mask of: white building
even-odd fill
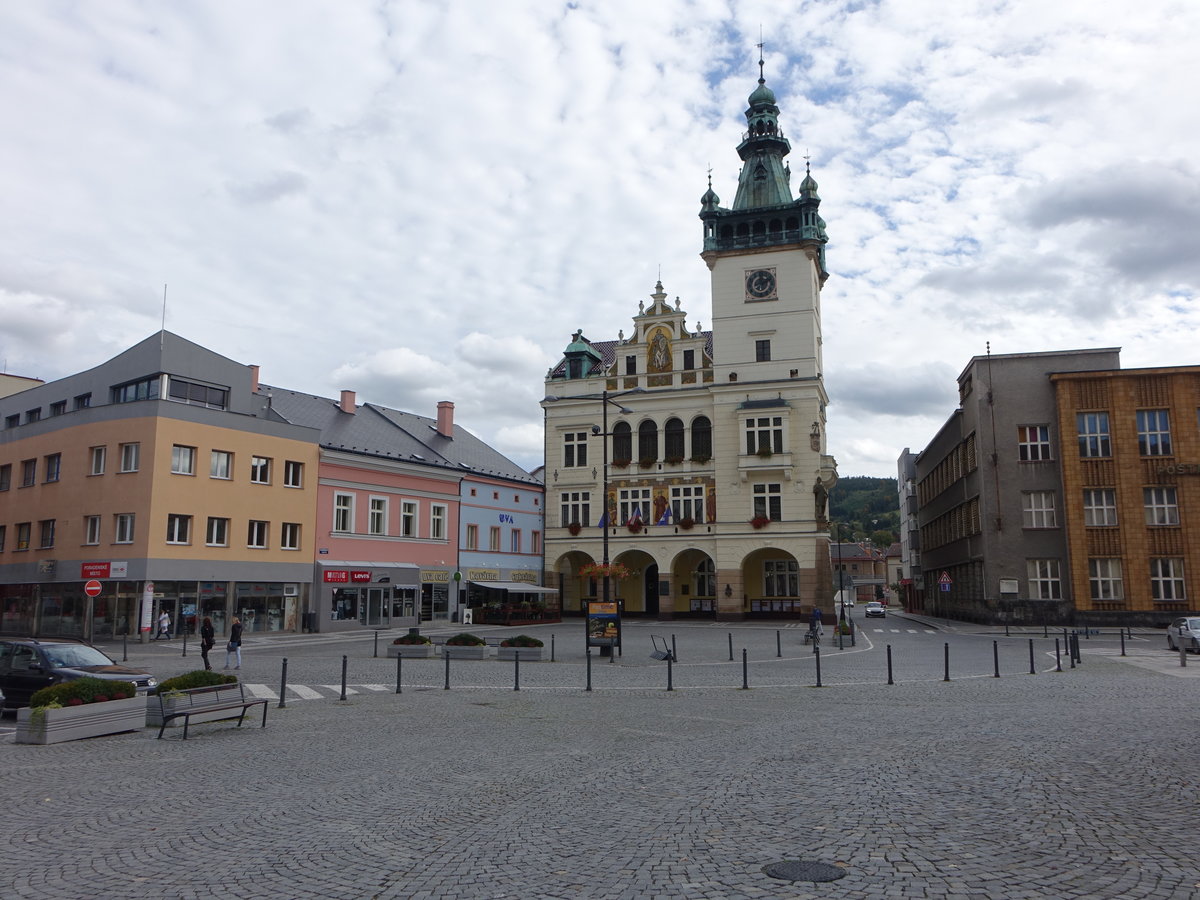
[[[815,604],[833,612],[826,496],[837,479],[835,459],[826,453],[826,393],[822,377],[820,291],[827,277],[824,261],[825,234],[815,180],[807,173],[794,200],[785,158],[791,148],[779,127],[774,95],[761,77],[745,111],[749,126],[737,149],[743,163],[733,207],[724,208],[710,186],[702,198],[703,258],[711,271],[713,330],[689,329],[678,297],[670,304],[660,281],[648,305],[640,302],[630,336],[594,342],[578,332],[546,380],[546,584],[563,586],[564,613],[580,611],[582,600],[603,598],[603,579],[588,574],[586,567],[607,559],[627,570],[610,582],[626,613],[664,617],[693,615],[727,619],[807,616]]]

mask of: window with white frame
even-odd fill
[[[1062,600],[1061,586],[1060,563],[1059,559],[1028,559],[1027,564],[1027,572],[1030,598],[1041,600]]]
[[[285,460],[284,477],[284,486],[291,488],[303,488],[303,473],[304,465],[301,461]]]
[[[431,504],[430,511],[431,515],[430,522],[430,538],[433,540],[444,540],[446,536],[447,507],[442,504]]]
[[[466,527],[466,550],[478,550],[479,528],[477,524],[468,524]]]
[[[121,544],[133,543],[134,537],[135,514],[115,514],[114,519],[114,543]]]
[[[87,545],[96,545],[100,543],[101,527],[101,516],[97,515],[84,516],[84,528],[85,538],[84,543]]]
[[[188,515],[168,514],[166,542],[170,544],[190,544],[192,516]]]
[[[1030,529],[1041,528],[1057,528],[1055,501],[1055,491],[1031,491],[1023,493],[1023,526]]]
[[[44,461],[44,481],[48,483],[59,481],[61,474],[61,453],[55,453],[45,456]]]
[[[369,500],[368,533],[374,535],[387,535],[387,524],[388,502],[386,498],[372,496]]]
[[[1102,601],[1119,601],[1124,599],[1121,559],[1117,558],[1092,558],[1088,560],[1089,568],[1089,581],[1090,597],[1093,602]]]
[[[195,475],[195,465],[196,447],[173,445],[172,452],[171,472],[174,474]]]
[[[106,446],[95,446],[90,448],[90,475],[101,475],[105,473],[106,459]]]
[[[417,537],[417,525],[418,505],[416,501],[406,500],[402,501],[401,514],[401,534],[406,537]]]
[[[791,559],[769,559],[764,561],[763,584],[765,597],[794,597],[799,595],[799,572],[798,563]]]
[[[696,525],[705,522],[705,494],[703,485],[679,485],[671,487],[671,504],[673,520],[677,523],[684,519],[691,519]]]
[[[590,491],[568,491],[561,494],[560,509],[560,527],[566,527],[573,524],[588,525],[590,517]]]
[[[489,530],[489,550],[493,552],[499,552],[501,539],[501,528],[498,526],[491,526]]]
[[[618,524],[625,524],[636,519],[646,524],[652,515],[651,494],[651,488],[630,488],[618,490]]]
[[[267,549],[269,536],[269,522],[262,520],[249,520],[247,532],[247,547],[253,549]]]
[[[1085,458],[1111,457],[1111,444],[1109,420],[1108,412],[1082,412],[1077,414],[1077,422],[1079,449],[1080,456]]]
[[[1177,502],[1177,495],[1176,488],[1172,486],[1146,487],[1143,491],[1146,524],[1151,526],[1176,525],[1180,524]]]
[[[206,545],[217,547],[228,547],[228,541],[229,519],[221,517],[209,517],[207,521],[206,536]]]
[[[138,471],[140,456],[140,443],[133,442],[120,444],[120,473],[126,473]]]
[[[776,483],[754,484],[752,493],[753,501],[753,509],[752,514],[754,518],[766,518],[773,521],[782,521],[782,489],[780,484]]]
[[[212,450],[210,456],[210,477],[216,479],[228,480],[232,479],[233,473],[233,455],[230,451]]]
[[[281,550],[290,550],[295,551],[301,549],[301,523],[296,523],[285,522],[281,523],[280,546]]]
[[[1151,585],[1152,600],[1163,602],[1183,601],[1187,600],[1184,576],[1184,560],[1180,558],[1151,558],[1150,563]]]
[[[515,553],[522,553],[522,535],[520,529],[513,529],[510,534],[510,552]]]
[[[749,417],[745,423],[746,451],[748,455],[764,455],[783,452],[783,418],[779,416]]]
[[[346,493],[336,493],[334,497],[333,532],[348,533],[353,532],[354,514],[354,495]]]
[[[270,484],[271,459],[259,456],[252,456],[250,482],[258,484]]]
[[[1136,415],[1139,449],[1141,456],[1168,456],[1172,454],[1169,414],[1167,409],[1153,409],[1151,410],[1138,410]]]
[[[1112,488],[1084,489],[1083,497],[1084,525],[1089,526],[1114,526],[1118,525],[1117,518],[1116,493]]]
[[[1049,431],[1049,425],[1019,425],[1018,430],[1019,461],[1046,461],[1052,459]]]
[[[570,432],[563,435],[563,461],[564,467],[582,467],[587,465],[587,432]]]

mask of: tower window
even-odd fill
[[[761,362],[766,361],[770,361],[771,357],[771,344],[769,338],[755,341],[756,361]]]
[[[625,357],[625,373],[628,375],[635,375],[637,372],[637,359],[636,355],[630,355]]]

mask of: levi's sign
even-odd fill
[[[370,571],[334,570],[327,570],[323,572],[323,581],[326,583],[346,583],[353,582],[357,583],[370,582],[372,579]]]

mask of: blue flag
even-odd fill
[[[661,526],[669,524],[672,514],[672,510],[669,504],[664,510],[663,514],[656,524]]]
[[[606,525],[607,513],[603,513],[598,522],[597,527],[604,528]]]

